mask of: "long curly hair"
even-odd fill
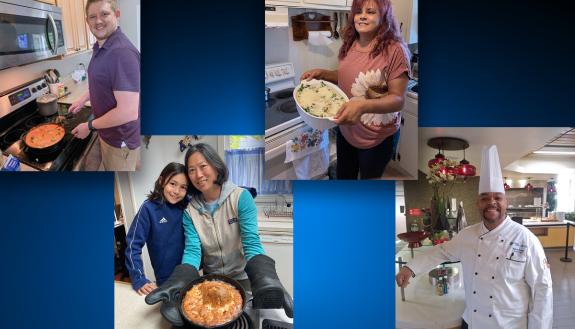
[[[401,42],[403,41],[398,28],[394,17],[390,0],[354,0],[351,9],[351,14],[348,19],[347,25],[343,33],[343,43],[340,49],[338,56],[340,60],[344,59],[355,41],[359,38],[359,34],[355,28],[354,19],[355,15],[361,12],[365,3],[372,1],[376,3],[379,9],[380,19],[380,25],[376,33],[376,44],[370,53],[370,57],[374,58],[380,54],[393,42]]]

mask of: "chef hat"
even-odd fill
[[[501,168],[497,149],[495,145],[491,145],[483,149],[481,166],[479,188],[479,194],[489,192],[496,192],[505,193]]]

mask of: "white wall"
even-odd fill
[[[141,0],[119,0],[120,14],[120,25],[123,32],[130,40],[139,51],[140,49],[140,4]]]
[[[46,60],[22,66],[0,70],[0,92],[8,90],[14,87],[28,82],[35,79],[42,77],[46,70],[56,68],[62,76],[70,75],[76,68],[79,63],[83,63],[87,67],[91,59],[92,51],[88,51],[78,54],[70,55],[60,60]]]
[[[185,136],[152,136],[148,148],[143,143],[141,154],[141,169],[136,172],[130,173],[130,179],[134,196],[134,203],[136,207],[140,206],[146,198],[146,196],[153,188],[155,181],[164,167],[171,162],[179,162],[183,164],[184,160],[185,152],[180,152],[179,147],[179,141]],[[201,136],[200,140],[196,141],[194,139],[193,143],[198,143],[200,142],[210,144],[214,149],[218,150],[217,136]]]
[[[329,45],[325,46],[314,46],[309,44],[307,40],[297,41],[293,41],[293,36],[290,19],[290,28],[269,28],[265,30],[265,63],[290,62],[294,64],[296,78],[297,82],[302,73],[309,69],[318,68],[333,70],[338,67],[338,61],[337,56],[342,43],[341,37]],[[294,8],[289,8],[289,16],[298,15],[309,10]],[[334,12],[330,10],[313,10],[315,12],[332,17]]]

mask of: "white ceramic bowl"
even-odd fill
[[[304,121],[308,125],[313,128],[317,129],[322,130],[328,129],[336,126],[333,117],[319,117],[312,115],[304,110],[303,110],[298,101],[297,94],[298,89],[303,85],[310,85],[319,84],[322,82],[324,83],[334,90],[344,98],[346,102],[350,100],[345,93],[336,85],[328,81],[312,79],[308,81],[303,81],[297,86],[295,88],[293,92],[293,97],[296,103],[297,110],[300,116]]]

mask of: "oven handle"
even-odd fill
[[[52,49],[52,53],[55,55],[57,54],[58,46],[59,43],[58,36],[59,38],[57,28],[55,21],[53,17],[49,12],[48,14],[48,18],[53,28],[54,38],[54,44]],[[49,42],[49,38],[47,38],[48,40]]]
[[[266,152],[266,158],[272,158],[282,154],[282,153],[285,154],[285,151],[286,143],[283,143],[283,144],[276,147]]]

